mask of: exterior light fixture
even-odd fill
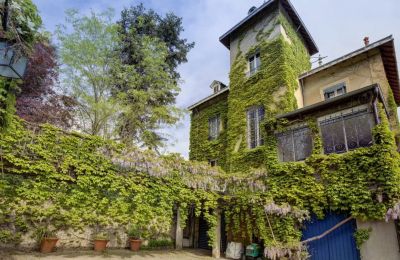
[[[25,72],[27,66],[28,60],[27,58],[17,53],[14,47],[10,42],[5,39],[0,39],[0,76],[12,79],[22,79]],[[5,33],[8,29],[9,11],[10,0],[0,0],[0,4],[4,4],[4,10],[2,14],[2,28]]]
[[[0,42],[0,76],[9,78],[22,79],[26,69],[28,61],[26,57],[20,55],[14,50],[13,46],[3,39],[1,39]]]

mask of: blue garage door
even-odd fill
[[[352,220],[343,225],[321,239],[308,243],[308,251],[311,256],[311,260],[359,260],[360,258],[353,235],[356,229],[356,221]],[[343,214],[328,213],[322,221],[314,217],[307,223],[303,232],[303,240],[319,235],[328,230],[340,222],[347,218],[347,216]]]

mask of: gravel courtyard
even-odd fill
[[[141,251],[136,253],[126,250],[108,250],[103,253],[99,253],[89,250],[80,250],[78,251],[65,251],[48,254],[32,253],[22,253],[24,252],[10,253],[0,252],[0,260],[27,260],[36,259],[53,260],[66,259],[89,260],[102,260],[133,259],[137,260],[146,259],[173,260],[189,260],[194,259],[200,260],[213,259],[210,255],[210,251],[202,250],[189,250],[175,251],[171,250],[163,251]]]

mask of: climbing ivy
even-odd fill
[[[282,120],[276,120],[276,115],[291,111],[297,108],[295,93],[299,85],[297,79],[298,75],[310,69],[309,56],[304,44],[284,15],[279,12],[271,22],[275,25],[281,25],[285,30],[287,36],[281,35],[273,39],[268,39],[273,30],[269,27],[258,32],[256,39],[259,42],[244,54],[240,48],[244,36],[239,36],[239,51],[231,67],[230,78],[230,91],[227,104],[226,161],[224,168],[235,183],[235,188],[229,190],[229,194],[224,196],[220,206],[224,211],[229,241],[238,241],[247,244],[258,238],[265,246],[265,253],[269,258],[276,259],[289,256],[306,257],[305,247],[301,242],[303,222],[313,213],[321,219],[327,211],[344,212],[362,220],[384,220],[387,211],[397,203],[400,195],[400,160],[394,137],[398,127],[395,102],[389,90],[389,121],[385,114],[383,107],[379,107],[381,123],[374,128],[373,132],[375,143],[372,147],[358,149],[342,154],[322,155],[322,143],[316,118],[311,116],[303,120],[312,131],[313,145],[312,155],[303,162],[280,163],[277,156],[277,141],[274,133],[285,128],[289,122]],[[264,144],[254,149],[247,149],[246,132],[247,128],[246,111],[253,106],[263,106],[265,110],[265,118],[261,128]],[[206,135],[208,123],[192,115],[192,133],[191,148],[207,144]],[[246,75],[247,59],[258,51],[261,55],[261,69],[250,77]],[[205,118],[224,109],[217,105],[212,105],[204,109]],[[198,149],[192,159],[202,158],[206,160],[208,151]]]
[[[82,230],[88,227],[114,232],[127,229],[132,226],[142,229],[152,236],[168,235],[173,221],[174,207],[180,206],[183,221],[187,218],[189,205],[195,207],[197,212],[204,211],[210,222],[214,221],[211,213],[215,208],[216,192],[206,188],[200,188],[193,192],[192,186],[198,183],[190,183],[193,175],[216,174],[215,170],[209,168],[206,164],[190,163],[175,155],[159,158],[150,151],[141,151],[93,136],[82,135],[77,133],[67,133],[50,125],[36,126],[14,119],[12,124],[0,135],[0,236],[1,242],[18,243],[23,234],[35,235],[45,229],[70,231],[71,230]]]
[[[216,160],[218,165],[225,169],[226,163],[226,158],[225,153],[227,146],[226,131],[227,133],[227,108],[228,104],[226,95],[225,95],[211,106],[192,113],[192,120],[190,136],[190,154],[189,156],[191,160],[203,161]],[[220,125],[220,132],[218,137],[214,140],[209,140],[208,130],[209,124],[209,119],[219,115],[221,124]]]

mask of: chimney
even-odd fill
[[[365,46],[368,46],[369,44],[369,37],[367,36],[363,39],[364,41]]]

